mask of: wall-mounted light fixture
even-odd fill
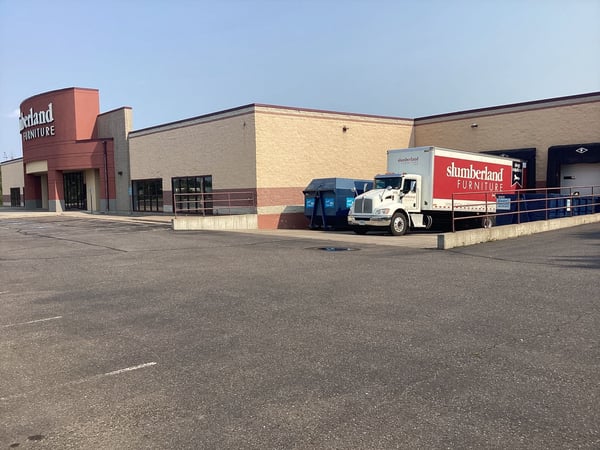
[[[477,123],[473,123],[469,126],[471,126],[471,128],[477,128],[478,126],[478,124]]]
[[[348,131],[349,129],[348,127],[344,126],[343,126],[342,130],[344,133]]]
[[[123,175],[123,171],[118,171],[118,175],[122,176]]]

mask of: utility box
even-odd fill
[[[347,217],[349,209],[354,201],[355,197],[373,188],[373,180],[366,180],[343,178],[321,178],[319,179],[313,179],[303,192],[305,201],[304,213],[309,221],[309,228],[313,229],[336,230],[348,229]]]

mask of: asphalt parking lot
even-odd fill
[[[447,251],[429,249],[426,236],[344,238],[344,234],[310,233],[173,232],[166,223],[73,216],[1,216],[0,225],[0,448],[163,449],[167,448],[246,449],[600,448],[600,276],[600,224],[587,225]]]

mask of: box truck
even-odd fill
[[[418,228],[430,229],[434,224],[451,224],[452,217],[483,216],[476,221],[486,228],[493,225],[493,215],[496,211],[496,193],[513,193],[521,187],[523,174],[523,161],[505,157],[433,147],[416,147],[404,149],[388,150],[387,155],[387,173],[375,177],[373,189],[356,197],[348,213],[348,223],[357,234],[364,234],[370,230],[388,230],[394,235],[404,235],[409,229]]]

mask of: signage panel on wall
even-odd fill
[[[55,135],[55,131],[53,111],[53,105],[50,101],[46,110],[36,111],[31,107],[26,115],[21,110],[19,120],[19,126],[23,141],[27,141],[33,139]]]

